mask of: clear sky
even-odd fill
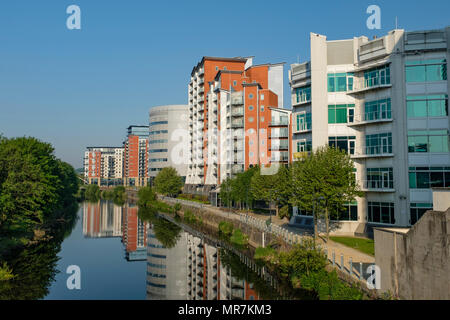
[[[219,1],[83,0],[0,1],[0,133],[8,137],[19,136],[33,136],[52,143],[56,149],[56,155],[78,168],[82,166],[84,146],[103,145],[121,146],[129,124],[147,124],[149,107],[157,105],[170,104],[187,104],[187,88],[192,68],[203,56],[255,56],[254,64],[285,62],[285,101],[290,104],[287,71],[292,62],[309,60],[309,32],[325,34],[330,40],[350,38],[361,35],[381,36],[395,27],[395,16],[400,27],[409,31],[444,27],[450,24],[450,0],[407,1],[343,0],[288,1],[278,0],[269,1],[239,0]],[[66,7],[76,3],[81,9],[81,30],[68,30],[66,26]],[[381,30],[368,30],[366,9],[371,3],[381,7]]]

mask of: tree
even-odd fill
[[[236,177],[231,180],[231,197],[234,201],[239,203],[242,210],[242,203],[246,203],[248,209],[250,207],[250,203],[254,201],[253,195],[250,191],[251,180],[253,175],[260,169],[256,166],[237,174]]]
[[[175,169],[171,167],[166,167],[161,170],[155,178],[154,183],[156,192],[168,196],[174,197],[180,193],[183,186],[182,178],[180,177]]]
[[[313,212],[314,220],[315,236],[316,238],[318,233],[317,226],[317,219],[323,217],[326,224],[327,241],[329,237],[329,229],[330,213],[336,213],[344,209],[345,205],[355,200],[355,196],[361,196],[354,175],[354,164],[347,153],[338,149],[326,146],[317,149],[302,161],[295,162],[293,166],[293,176],[291,204],[301,207],[305,211]]]
[[[287,204],[291,195],[291,176],[290,169],[284,166],[280,166],[278,171],[276,174],[268,175],[262,174],[261,169],[258,169],[253,175],[251,179],[250,189],[251,193],[255,199],[264,200],[270,202],[275,202],[276,211],[276,215],[279,215],[279,206]]]
[[[220,193],[219,193],[221,201],[221,204],[230,207],[231,202],[233,201],[232,190],[232,180],[231,178],[227,178],[227,179],[223,181],[220,187]]]

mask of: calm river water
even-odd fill
[[[267,278],[267,273],[250,259],[236,251],[232,252],[219,247],[218,242],[188,228],[184,229],[163,219],[151,223],[142,221],[138,216],[138,206],[128,203],[120,207],[107,199],[96,202],[83,202],[78,212],[78,219],[72,231],[68,232],[64,240],[56,245],[40,247],[22,254],[9,262],[15,270],[20,270],[15,284],[16,288],[7,291],[6,298],[49,299],[249,299],[275,299],[280,297],[272,280]],[[77,265],[80,271],[80,289],[68,289],[67,282],[72,273],[66,273],[67,267]],[[33,278],[34,273],[39,273],[38,279]]]

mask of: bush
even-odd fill
[[[95,184],[91,184],[87,186],[84,195],[85,195],[85,199],[92,201],[98,201],[100,197],[101,193],[99,186]]]
[[[230,242],[237,245],[242,246],[246,246],[248,243],[248,236],[245,234],[239,229],[234,229],[231,237],[230,238]]]
[[[139,188],[138,194],[138,198],[139,198],[138,202],[138,206],[143,207],[149,206],[150,205],[157,200],[156,195],[150,186],[147,186],[140,189]]]
[[[231,236],[233,232],[233,224],[230,222],[225,221],[221,221],[219,224],[218,228],[219,230],[219,234],[221,234],[228,238],[231,237]]]

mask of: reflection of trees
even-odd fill
[[[139,207],[138,217],[142,220],[151,223],[153,226],[153,230],[157,239],[164,247],[169,248],[173,248],[179,240],[180,236],[181,228],[175,224],[165,219],[161,218],[157,216],[158,210],[157,206],[149,205],[145,207]]]
[[[221,248],[220,251],[220,255],[221,263],[226,267],[230,269],[232,276],[240,280],[244,280],[249,283],[253,284],[255,290],[262,299],[272,300],[281,298],[280,294],[255,272],[248,267],[242,262],[240,260],[238,256],[231,251]],[[310,300],[316,298],[311,295],[311,293],[305,290],[293,289],[283,285],[282,292],[283,290],[283,299],[293,299]]]
[[[174,247],[180,238],[181,228],[178,226],[164,219],[160,218],[154,221],[153,225],[153,229],[156,237],[161,244],[165,247],[170,249]]]
[[[49,293],[48,288],[54,280],[58,270],[56,269],[59,258],[57,255],[61,248],[62,241],[70,235],[78,219],[77,213],[79,205],[75,204],[65,211],[61,220],[51,228],[49,234],[51,238],[13,250],[4,256],[0,252],[0,260],[6,261],[9,267],[13,270],[14,278],[8,281],[0,281],[0,300],[42,299]]]

